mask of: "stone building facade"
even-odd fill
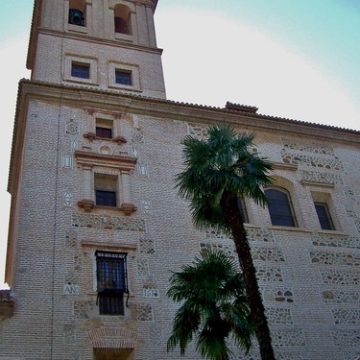
[[[210,124],[227,123],[240,132],[250,132],[256,134],[254,150],[274,162],[272,194],[286,202],[292,223],[286,226],[265,208],[261,208],[250,199],[245,199],[248,221],[246,225],[278,360],[355,360],[360,358],[360,139],[359,132],[257,114],[256,108],[228,103],[223,109],[166,101],[161,61],[161,50],[156,45],[153,16],[157,0],[35,0],[27,66],[32,70],[31,80],[20,81],[8,188],[12,198],[6,269],[6,281],[12,290],[0,292],[0,360],[51,359],[87,360],[94,359],[157,360],[182,358],[178,351],[166,353],[166,344],[176,307],[165,295],[170,274],[204,250],[214,248],[234,257],[232,241],[222,234],[194,229],[187,204],[174,191],[174,176],[183,169],[181,140],[189,134],[203,139]],[[259,359],[255,340],[250,355],[246,356],[234,349],[233,359]],[[186,359],[200,359],[193,349],[189,349]]]

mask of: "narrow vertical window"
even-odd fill
[[[121,253],[97,251],[96,255],[97,289],[98,297],[99,313],[102,315],[124,315],[124,293],[128,293],[127,268],[126,259],[127,253]]]
[[[116,207],[118,202],[117,199],[118,177],[116,175],[112,175],[102,174],[96,173],[94,177],[95,197],[97,206],[103,206]]]
[[[114,22],[115,32],[117,33],[131,35],[131,14],[130,10],[127,6],[123,5],[120,4],[115,7],[114,14]]]
[[[274,189],[268,189],[264,191],[268,200],[268,207],[271,219],[272,225],[286,226],[291,227],[296,227],[296,221],[294,216],[290,198],[286,190]]]
[[[333,230],[335,229],[330,215],[328,207],[326,203],[322,203],[316,202],[314,204],[320,224],[322,230]]]

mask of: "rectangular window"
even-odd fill
[[[102,315],[124,315],[124,293],[128,293],[127,272],[127,266],[126,261],[127,257],[127,253],[121,253],[97,251],[95,254],[96,258],[97,287],[98,297],[99,313]]]
[[[94,177],[95,197],[96,201],[96,205],[104,206],[117,207],[117,199],[118,177],[115,175],[111,175],[95,173]]]
[[[96,119],[96,136],[98,137],[111,139],[113,137],[113,133],[112,126],[113,128],[113,123],[111,120],[101,119]]]
[[[82,63],[72,62],[71,71],[71,76],[74,77],[84,79],[90,79],[90,65],[85,63]]]
[[[131,71],[127,70],[123,70],[117,69],[115,71],[115,82],[118,84],[132,86],[132,76]]]
[[[329,212],[328,207],[326,203],[322,203],[316,202],[314,203],[320,224],[322,230],[333,230],[335,229]]]

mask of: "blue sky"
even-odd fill
[[[228,101],[257,106],[260,113],[360,130],[360,0],[205,0],[159,0],[155,18],[159,45],[164,49],[163,62],[167,94],[169,99],[222,107]],[[9,205],[9,196],[6,191],[10,148],[18,79],[30,76],[25,67],[26,56],[33,5],[33,0],[0,0],[0,67],[2,103],[1,119],[4,131],[0,132],[0,164],[4,170],[0,174],[0,199],[2,206],[0,220],[0,287],[2,282],[3,262],[6,246]]]

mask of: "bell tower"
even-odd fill
[[[27,64],[28,69],[32,70],[32,80],[58,84],[83,86],[97,90],[108,90],[155,98],[165,99],[165,90],[161,60],[162,49],[157,48],[153,16],[157,2],[156,0],[142,0],[138,1],[122,0],[66,0],[62,1],[50,0],[36,0],[31,35]]]

